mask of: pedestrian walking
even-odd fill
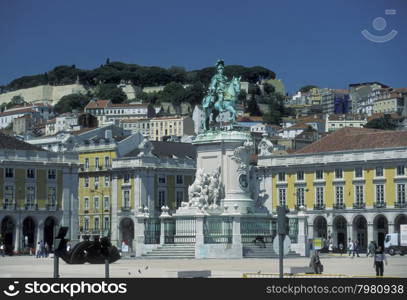
[[[361,257],[359,255],[359,243],[356,239],[353,244],[353,255],[352,257],[356,256],[355,255],[356,252],[357,257]]]
[[[349,238],[348,247],[349,256],[351,256],[352,252],[353,254],[354,249],[354,245],[352,240],[350,239]]]
[[[3,243],[0,243],[0,255],[3,257],[5,257],[5,247]]]
[[[330,242],[328,248],[329,253],[332,253],[333,251],[333,244],[334,243]]]
[[[311,258],[310,265],[314,270],[315,274],[321,274],[323,271],[323,266],[320,260],[319,253],[320,252],[316,250]]]
[[[376,276],[383,276],[384,268],[384,262],[387,266],[387,260],[385,255],[380,245],[378,247],[374,253],[374,262],[373,266],[376,270]]]
[[[49,246],[47,242],[46,241],[44,248],[44,257],[48,257],[49,251]]]
[[[343,247],[344,249],[343,243],[340,243],[339,246],[340,255],[342,256],[343,252]]]
[[[376,246],[374,242],[372,241],[371,241],[368,247],[368,251],[366,256],[368,257],[371,256],[369,255],[374,256],[376,250]]]

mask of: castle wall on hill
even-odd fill
[[[73,84],[69,85],[57,86],[43,85],[26,89],[22,89],[6,93],[0,94],[0,104],[7,103],[11,101],[14,96],[19,96],[23,97],[26,102],[31,103],[48,101],[49,103],[54,105],[64,96],[70,94],[76,93],[80,93],[85,94],[87,91],[83,85],[77,84]]]

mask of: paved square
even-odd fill
[[[177,271],[198,270],[212,270],[212,277],[220,278],[241,277],[243,273],[259,272],[264,273],[278,273],[278,259],[164,259],[121,259],[110,266],[110,276],[124,278],[158,277],[162,278],[173,277],[177,277]],[[16,278],[21,277],[41,278],[53,276],[53,258],[45,258],[37,259],[32,256],[16,256],[14,257],[0,257],[0,277]],[[373,259],[363,256],[359,258],[350,258],[347,256],[340,257],[332,256],[322,256],[321,258],[326,274],[337,274],[356,275],[375,276],[375,271],[373,268]],[[102,278],[104,275],[104,265],[69,265],[60,260],[60,277],[83,277]],[[395,256],[393,257],[388,257],[388,266],[385,266],[384,276],[407,277],[407,257]],[[309,262],[309,258],[287,258],[284,263],[284,271],[288,272],[290,267],[295,266],[308,266]]]

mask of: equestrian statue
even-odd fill
[[[212,77],[206,96],[203,98],[202,105],[204,112],[204,118],[203,127],[205,131],[211,130],[215,129],[216,119],[219,114],[225,112],[229,112],[229,116],[228,123],[234,123],[236,119],[236,115],[235,104],[240,92],[240,81],[241,77],[234,77],[229,81],[227,77],[224,74],[224,61],[221,59],[216,62],[216,74]]]

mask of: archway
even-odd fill
[[[374,233],[374,240],[377,244],[377,245],[382,247],[383,250],[384,248],[384,241],[385,237],[388,232],[388,221],[386,217],[382,215],[377,215],[379,216],[376,216],[373,223]]]
[[[342,216],[338,216],[334,219],[333,224],[333,242],[335,247],[339,247],[339,243],[343,245],[343,249],[347,249],[347,223],[346,219]]]
[[[125,242],[124,243],[129,246],[129,251],[131,251],[134,237],[134,223],[132,219],[128,218],[125,218],[121,220],[120,225],[120,241],[121,243]]]
[[[11,216],[7,216],[5,217],[4,217],[1,223],[1,236],[3,240],[5,248],[5,253],[11,255],[14,247],[13,244],[15,236],[15,224]]]
[[[354,218],[353,225],[353,239],[357,241],[359,246],[359,251],[363,252],[366,251],[367,247],[367,221],[365,217],[363,216],[358,216]]]
[[[32,248],[36,247],[35,246],[35,238],[36,226],[34,221],[32,217],[26,217],[23,222],[23,249]]]
[[[317,238],[322,238],[327,239],[327,223],[326,219],[322,216],[318,216],[314,221],[314,237]]]
[[[400,231],[400,225],[403,224],[407,224],[407,215],[401,214],[402,215],[398,215],[395,219],[394,224],[394,229],[396,233],[399,233]]]
[[[53,251],[53,244],[55,231],[55,227],[58,223],[54,217],[47,217],[44,223],[44,243],[47,243],[49,247],[50,251]]]

